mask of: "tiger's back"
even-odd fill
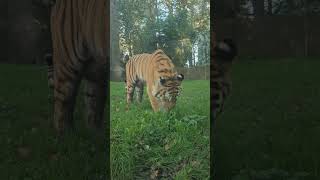
[[[132,56],[126,64],[126,72],[129,72],[127,73],[126,74],[126,80],[134,81],[137,80],[143,81],[145,84],[147,77],[150,77],[148,73],[148,68],[152,68],[149,66],[153,63],[150,63],[151,57],[152,56],[151,54],[143,53],[144,54],[140,54]]]

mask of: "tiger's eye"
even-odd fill
[[[160,83],[163,85],[166,81],[164,78],[160,77]]]

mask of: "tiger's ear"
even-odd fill
[[[166,81],[164,78],[160,77],[160,84],[163,85]]]
[[[237,47],[234,41],[230,38],[227,38],[220,42],[217,42],[217,46],[214,49],[216,53],[216,57],[222,60],[227,61],[233,61],[235,56],[237,56]]]
[[[181,81],[184,79],[184,75],[183,74],[179,74],[178,76],[177,74],[177,78],[180,82]]]

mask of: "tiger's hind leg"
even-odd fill
[[[77,73],[81,70],[76,70],[74,67],[67,64],[63,66],[56,65],[54,73],[54,124],[55,128],[58,132],[59,135],[62,135],[66,129],[74,128],[73,115],[76,98],[79,86],[81,80],[81,76]]]
[[[86,81],[87,79],[85,90],[85,102],[87,113],[86,112],[87,120],[87,125],[91,128],[92,128],[101,132],[104,132],[105,127],[104,122],[104,112],[108,91],[107,93],[108,88],[107,75],[106,68],[107,70],[107,65],[100,65],[92,63],[88,67],[87,71],[86,72]]]
[[[138,103],[141,103],[142,101],[143,96],[144,86],[143,82],[139,81],[136,86],[135,88],[136,94],[136,98]]]

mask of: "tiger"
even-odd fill
[[[163,111],[167,112],[171,110],[176,104],[177,98],[180,94],[181,90],[181,84],[184,78],[183,74],[178,74],[176,70],[174,65],[169,57],[160,49],[158,49],[151,54],[145,53],[132,56],[126,64],[126,82],[127,106],[127,110],[129,109],[129,105],[132,103],[133,99],[134,91],[136,91],[136,98],[139,104],[141,103],[143,95],[144,85],[148,86],[147,87],[147,92],[152,108],[154,112]]]
[[[212,51],[210,55],[212,60],[211,63],[211,72],[210,76],[211,82],[211,95],[212,99],[211,103],[211,107],[213,111],[213,116],[215,120],[223,111],[224,105],[227,98],[231,92],[232,83],[230,75],[232,67],[233,61],[237,55],[237,48],[234,42],[231,38],[227,38],[221,41],[217,42],[215,40],[215,33],[211,37],[211,41]]]
[[[52,7],[50,20],[52,41],[52,59],[47,58],[49,68],[53,68],[51,74],[48,73],[49,85],[53,86],[54,108],[54,126],[60,135],[66,130],[74,127],[73,115],[75,107],[77,94],[79,90],[79,86],[82,80],[86,80],[85,93],[86,114],[87,124],[90,127],[103,132],[104,112],[108,90],[108,73],[107,69],[110,65],[109,58],[109,5],[107,0],[56,0]]]

